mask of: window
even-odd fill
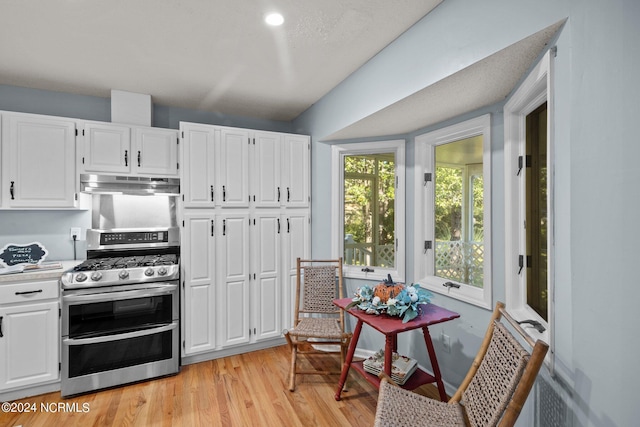
[[[491,223],[490,208],[491,204],[490,189],[490,119],[488,115],[416,137],[416,172],[415,197],[417,210],[415,228],[416,232],[414,265],[416,281],[430,290],[491,309]]]
[[[333,223],[339,225],[333,233],[332,248],[335,257],[342,256],[344,261],[344,276],[382,281],[389,273],[395,281],[404,281],[404,140],[364,143],[337,145],[333,146],[332,158],[333,176],[332,188],[334,201],[332,209]]]
[[[550,77],[551,57],[548,51],[541,61],[523,82],[505,106],[505,255],[506,304],[511,314],[518,320],[531,320],[541,325],[540,330],[528,326],[525,330],[535,338],[540,338],[553,345],[550,339],[549,330],[552,322],[553,268],[553,173],[551,127],[547,119],[551,116],[550,87]]]

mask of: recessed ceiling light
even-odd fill
[[[265,21],[268,25],[273,26],[279,26],[283,24],[284,20],[283,16],[281,14],[277,13],[270,13],[272,14],[268,14],[265,18]]]

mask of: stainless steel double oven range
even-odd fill
[[[175,216],[177,195],[159,194],[143,185],[130,192],[125,191],[130,187],[125,183],[122,194],[94,190],[92,196],[92,229],[87,230],[87,261],[64,273],[61,279],[62,295],[62,346],[61,393],[63,397],[179,372],[179,230]],[[140,193],[144,187],[147,193]]]

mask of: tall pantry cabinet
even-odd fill
[[[309,136],[188,123],[181,123],[181,182],[183,222],[181,250],[183,297],[183,357],[208,357],[207,353],[223,350],[238,352],[266,346],[282,337],[282,330],[290,325],[293,312],[296,258],[308,258],[310,254]]]

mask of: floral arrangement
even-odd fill
[[[377,315],[383,313],[392,316],[402,317],[404,324],[418,316],[418,304],[430,304],[431,293],[421,288],[419,284],[412,284],[411,286],[403,287],[398,294],[383,301],[379,296],[375,295],[374,288],[367,285],[362,286],[357,289],[351,303],[347,307],[347,309],[355,306],[369,314],[373,314]],[[382,284],[377,286],[384,286]]]

